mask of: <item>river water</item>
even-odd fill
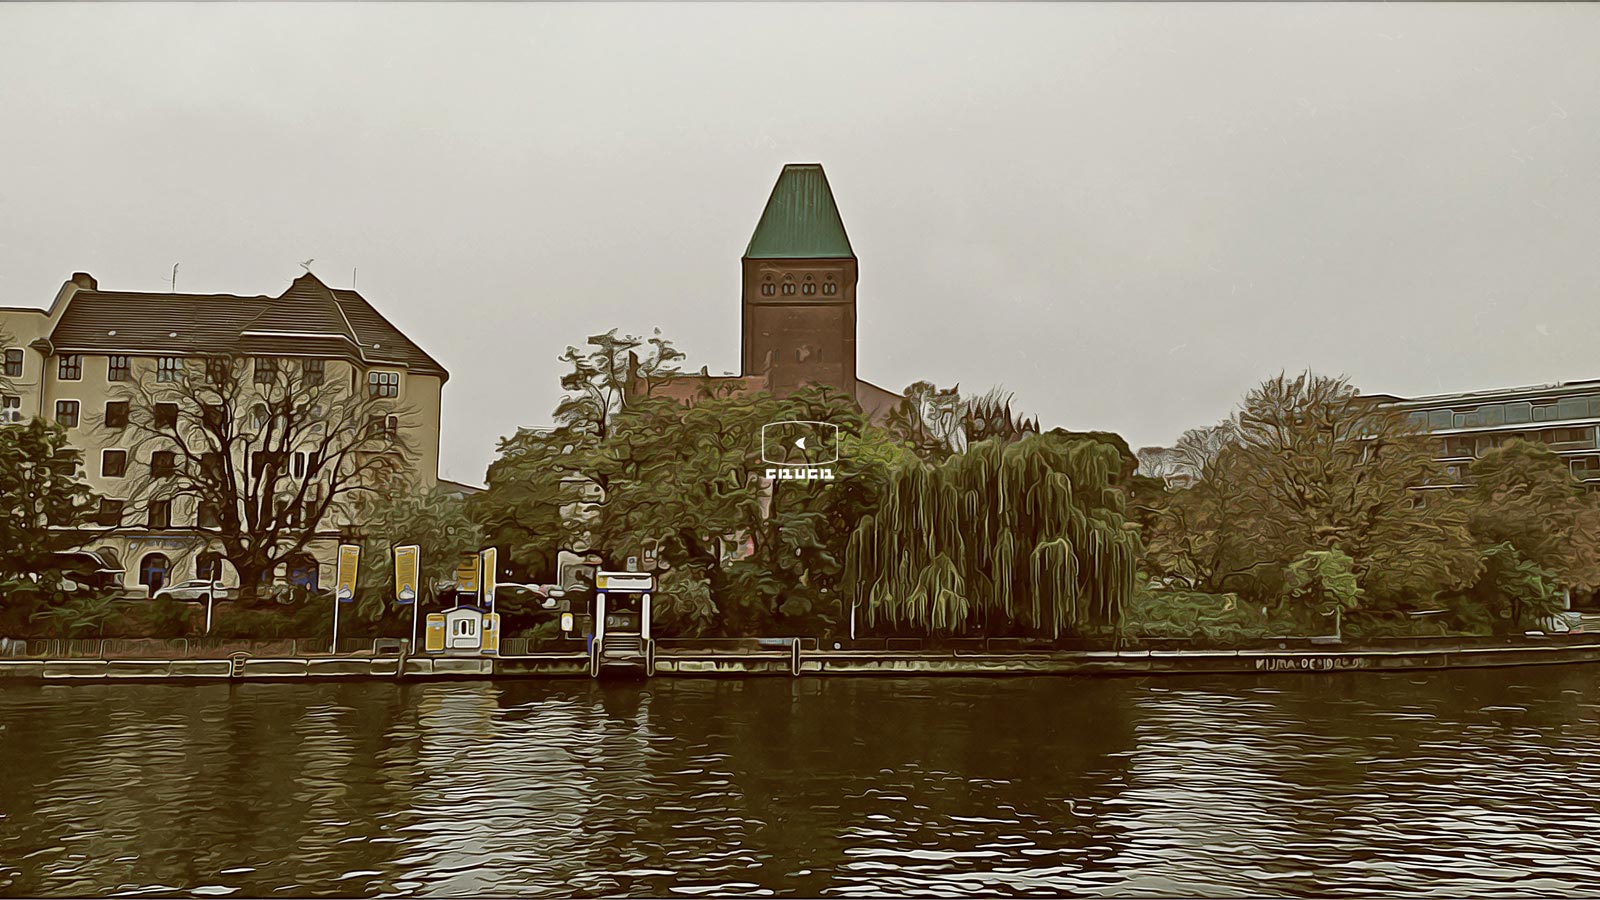
[[[1148,678],[956,678],[660,679],[647,684],[562,681],[164,685],[0,685],[0,895],[173,894],[267,896],[342,895],[1058,895],[1585,895],[1600,883],[1600,665],[1455,672]]]

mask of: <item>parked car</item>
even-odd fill
[[[534,584],[508,583],[500,583],[495,586],[497,603],[503,603],[509,600],[525,606],[553,609],[556,605],[556,599],[550,595],[545,586]]]
[[[1585,613],[1574,611],[1567,611],[1562,614],[1567,620],[1570,626],[1569,633],[1578,634],[1591,634],[1600,633],[1600,614],[1592,613]]]
[[[121,587],[124,570],[99,552],[86,550],[59,551],[54,555],[59,562],[60,570],[73,584],[74,588],[114,590]]]
[[[1535,624],[1535,633],[1551,634],[1594,633],[1600,630],[1600,617],[1586,616],[1582,613],[1575,611],[1562,611],[1540,618]]]
[[[168,599],[189,602],[205,602],[210,594],[213,600],[229,599],[229,589],[205,579],[195,579],[164,586],[153,593],[152,600]]]

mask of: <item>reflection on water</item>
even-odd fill
[[[884,895],[1053,894],[1581,894],[1600,881],[1600,847],[1592,838],[1600,796],[1600,666],[1488,671],[1142,679],[679,679],[605,685],[583,682],[0,686],[0,895],[191,893],[199,895],[726,894]]]

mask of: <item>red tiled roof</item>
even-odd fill
[[[399,365],[415,373],[449,377],[443,367],[378,313],[367,300],[354,290],[333,290],[309,273],[298,278],[280,297],[80,290],[73,294],[49,340],[58,351],[178,355],[231,350],[246,353],[319,356],[350,359],[359,363]]]

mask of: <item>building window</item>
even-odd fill
[[[23,373],[24,356],[23,350],[15,348],[5,349],[4,360],[4,373],[6,377],[21,377]]]
[[[206,378],[209,383],[219,385],[228,381],[231,374],[231,364],[229,359],[225,357],[211,357],[206,359],[205,364]]]
[[[822,285],[822,294],[831,296],[837,294],[838,285],[830,274],[827,281]]]
[[[69,381],[80,380],[82,375],[82,358],[80,354],[67,354],[60,357],[58,364],[58,380]]]
[[[222,455],[216,452],[207,452],[201,454],[199,461],[199,472],[201,478],[212,483],[220,482],[228,478]]]
[[[106,427],[116,429],[124,428],[128,425],[129,405],[128,401],[110,401],[105,404],[104,423]]]
[[[277,360],[273,358],[259,358],[254,359],[254,383],[260,385],[269,385],[274,382],[277,371]]]
[[[282,469],[283,454],[275,451],[256,451],[251,458],[251,478],[262,478],[264,473],[269,473],[268,481],[276,481]]]
[[[812,282],[812,277],[808,275],[802,287],[802,294],[808,296],[816,295],[816,285]]]
[[[108,357],[108,381],[117,382],[129,381],[131,376],[130,356],[122,355],[113,355]]]
[[[368,436],[372,438],[381,438],[392,441],[398,437],[399,417],[392,415],[387,416],[376,415],[369,418],[368,431]]]
[[[153,422],[155,428],[176,428],[178,416],[178,407],[176,403],[155,403],[153,409]]]
[[[176,456],[174,451],[153,451],[150,458],[151,477],[156,478],[163,478],[172,477],[176,472]]]
[[[182,359],[178,357],[158,357],[157,368],[157,382],[176,382],[182,379]]]
[[[226,412],[224,406],[220,404],[208,404],[202,404],[202,426],[216,432],[220,432],[225,429],[227,422]]]
[[[147,526],[152,529],[166,529],[171,527],[171,499],[151,500],[149,505]]]
[[[776,287],[771,281],[770,276],[761,286],[760,291],[762,296],[774,296],[776,293]]]
[[[99,503],[99,507],[96,517],[96,523],[103,527],[118,527],[122,524],[124,508],[124,500],[102,498]]]
[[[302,363],[302,374],[306,385],[319,385],[323,383],[325,375],[325,360],[319,359],[304,359]]]
[[[8,395],[0,399],[0,424],[15,424],[22,422],[21,403],[21,397]]]
[[[55,417],[57,422],[63,426],[69,428],[77,427],[79,423],[79,402],[74,400],[56,401],[55,410]]]
[[[782,286],[782,291],[783,295],[788,296],[794,295],[796,291],[796,286],[792,279],[786,277],[786,278]]]
[[[119,449],[108,449],[103,451],[101,477],[124,477],[126,473],[127,451]]]
[[[201,499],[197,505],[197,526],[201,528],[219,528],[221,523],[221,518],[216,504]]]
[[[296,452],[292,454],[291,465],[291,470],[294,478],[304,478],[306,474],[306,454],[303,452]]]
[[[152,594],[164,586],[167,580],[170,568],[170,562],[164,554],[158,553],[147,554],[140,562],[139,571],[139,583],[148,587]]]
[[[399,374],[395,372],[370,372],[368,376],[368,389],[370,397],[379,398],[394,398],[398,396]]]
[[[215,582],[222,580],[222,555],[211,550],[198,554],[196,564],[196,579]]]

